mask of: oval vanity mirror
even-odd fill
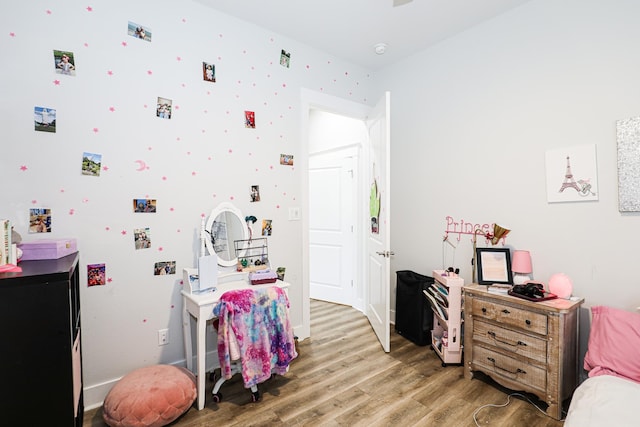
[[[205,225],[205,231],[207,235],[205,239],[205,245],[209,253],[217,255],[219,265],[225,267],[235,266],[238,261],[235,246],[235,242],[239,240],[247,240],[249,237],[248,229],[240,210],[230,203],[224,202],[213,209]]]

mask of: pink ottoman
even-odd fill
[[[167,425],[176,419],[190,408],[195,400],[197,395],[195,376],[188,369],[167,365],[156,365],[138,369],[126,375],[116,383],[106,396],[103,406],[103,419],[110,427],[158,427]]]

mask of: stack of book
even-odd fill
[[[0,265],[11,264],[15,264],[17,260],[16,251],[16,244],[12,242],[12,229],[10,221],[5,219],[0,219]]]
[[[497,294],[508,295],[508,291],[512,289],[512,285],[508,284],[501,284],[495,283],[491,285],[490,284],[487,289],[489,293]]]

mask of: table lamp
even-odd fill
[[[514,284],[519,285],[524,284],[526,281],[531,280],[530,274],[532,273],[532,266],[530,252],[523,250],[514,250],[512,258],[512,268]]]

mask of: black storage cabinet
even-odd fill
[[[396,271],[397,277],[396,292],[395,331],[399,334],[420,346],[430,345],[431,341],[431,331],[433,328],[433,315],[431,307],[423,293],[430,285],[434,283],[434,278],[408,270]]]

